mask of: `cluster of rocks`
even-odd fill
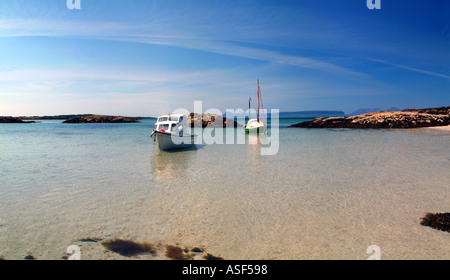
[[[446,107],[434,108],[429,109],[396,111],[378,112],[370,113],[349,117],[318,118],[310,121],[292,125],[292,127],[315,128],[368,128],[375,129],[379,128],[383,129],[392,128],[414,128],[440,126],[446,126],[450,125],[450,106]]]
[[[72,118],[63,122],[64,123],[134,123],[138,122],[136,118],[130,118],[119,116],[108,116],[94,115],[91,115],[87,116],[83,116]]]
[[[187,123],[192,127],[200,127],[204,128],[209,127],[214,128],[237,127],[243,126],[239,124],[235,121],[219,115],[211,114],[203,114],[191,113],[188,117]]]
[[[36,123],[33,121],[23,121],[22,119],[13,117],[0,117],[0,123]]]

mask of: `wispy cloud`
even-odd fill
[[[155,22],[139,25],[115,22],[69,21],[62,21],[42,19],[14,19],[12,20],[0,20],[0,37],[16,37],[37,36],[60,37],[70,37],[101,40],[118,41],[168,46],[192,49],[206,52],[239,57],[284,65],[316,70],[334,74],[349,79],[372,79],[371,75],[321,59],[295,55],[290,55],[277,51],[269,50],[262,47],[252,47],[244,46],[228,35],[229,40],[222,40],[222,38],[196,35],[191,32],[184,33],[168,29]],[[443,78],[450,78],[448,74],[441,73],[393,63],[377,58],[369,58],[369,60],[407,70]],[[242,39],[241,35],[236,39]]]
[[[0,20],[0,37],[40,36],[63,37],[74,37],[91,38],[115,41],[125,41],[129,42],[162,45],[192,49],[219,54],[227,55],[286,65],[327,72],[349,78],[370,78],[368,74],[363,73],[325,61],[308,57],[284,54],[281,52],[261,48],[241,46],[238,42],[230,40],[225,41],[218,38],[205,37],[192,35],[180,35],[167,30],[160,33],[150,33],[146,30],[155,30],[154,26],[150,24],[137,26],[133,25],[110,22],[55,22],[44,20],[39,21],[31,20],[15,20],[6,22]]]
[[[268,62],[304,68],[317,70],[335,74],[349,78],[371,78],[367,74],[358,72],[348,68],[343,67],[324,61],[307,57],[282,54],[284,53],[258,48],[241,46],[235,43],[205,38],[166,37],[154,36],[138,36],[133,37],[117,37],[112,39],[117,40],[121,40],[144,43],[166,45],[194,49],[209,52],[258,60]]]
[[[449,79],[450,79],[450,75],[434,72],[420,69],[408,66],[392,63],[384,61],[379,59],[369,58],[370,61],[372,61],[388,65],[403,69],[415,72],[433,76]]]

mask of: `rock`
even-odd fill
[[[18,118],[12,117],[0,117],[0,123],[36,123],[33,121],[24,121]]]
[[[219,115],[211,114],[201,114],[191,113],[188,117],[188,121],[187,119],[188,124],[192,127],[196,126],[204,128],[206,127],[217,128],[223,128],[227,127],[227,123],[231,127],[239,127],[243,126],[239,124],[235,121]]]
[[[428,109],[396,111],[378,112],[349,117],[319,118],[310,121],[292,125],[292,127],[315,128],[368,128],[375,129],[398,128],[417,128],[422,127],[445,126],[450,125],[450,106],[444,107]]]
[[[72,118],[63,122],[64,123],[134,123],[139,122],[134,118],[128,118],[120,116],[108,116],[94,115],[91,115],[87,116],[83,116]]]

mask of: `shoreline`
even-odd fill
[[[450,132],[450,125],[446,126],[440,126],[426,127],[420,128],[423,129],[434,130],[441,131]]]

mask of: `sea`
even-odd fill
[[[230,260],[300,260],[341,259],[363,260],[373,257],[375,251],[380,259],[450,259],[450,233],[421,225],[420,220],[427,213],[450,212],[450,132],[425,129],[392,130],[318,129],[293,128],[288,125],[304,121],[299,119],[282,119],[270,129],[268,135],[277,128],[279,144],[276,154],[261,155],[263,144],[250,142],[247,135],[245,143],[205,144],[192,149],[164,153],[156,148],[150,136],[155,120],[145,119],[138,123],[114,124],[65,124],[56,120],[46,120],[31,124],[0,124],[0,259],[20,260],[31,256],[36,259],[51,260],[68,259],[68,247],[75,245],[82,260],[167,259],[163,246],[171,245],[183,248],[200,248],[211,255]],[[160,249],[157,253],[128,256],[107,249],[103,243],[111,240],[125,240],[150,244]]]

